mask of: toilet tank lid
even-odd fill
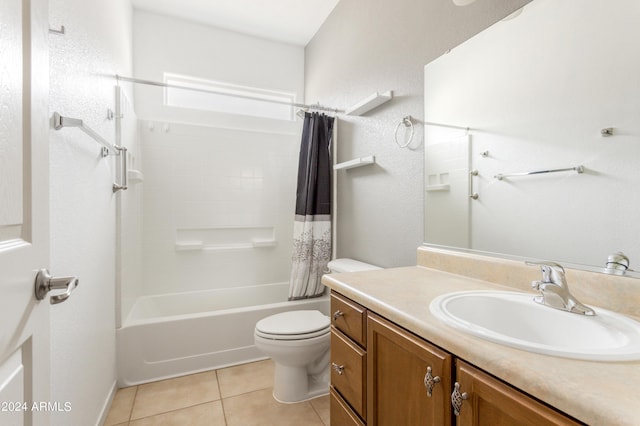
[[[324,329],[330,326],[330,318],[319,311],[315,310],[299,310],[297,311],[291,311],[275,314],[258,321],[256,325],[256,330],[264,333],[276,335],[297,335],[311,333]]]
[[[358,261],[353,259],[347,258],[341,258],[339,259],[334,259],[328,263],[328,267],[331,271],[335,273],[365,271],[370,270],[383,269],[378,266]]]

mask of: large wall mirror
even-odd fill
[[[425,242],[429,244],[508,255],[512,257],[546,259],[589,269],[605,268],[609,254],[622,251],[630,258],[630,268],[640,270],[640,26],[640,3],[635,0],[534,0],[519,11],[425,66]]]

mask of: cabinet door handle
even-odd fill
[[[344,316],[344,313],[342,311],[338,310],[333,314],[333,320],[336,321],[339,317]]]
[[[424,377],[424,384],[427,391],[427,396],[430,397],[432,396],[433,388],[434,388],[436,384],[440,383],[441,379],[439,376],[435,376],[435,378],[432,374],[432,369],[430,366],[427,368],[427,372]]]
[[[454,390],[451,396],[451,402],[455,416],[459,416],[464,400],[467,400],[469,397],[466,392],[460,394],[460,387],[461,387],[459,382],[455,382],[454,386]]]
[[[340,375],[342,375],[344,370],[345,365],[339,365],[335,363],[332,362],[331,364],[333,369]]]

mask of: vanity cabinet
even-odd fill
[[[581,424],[447,352],[332,290],[331,299],[332,327],[331,332],[331,360],[330,419],[332,426],[350,425],[405,425],[514,426],[519,425],[554,426],[577,425]],[[459,415],[454,414],[453,399],[460,401]]]

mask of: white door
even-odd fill
[[[38,270],[48,266],[49,251],[48,182],[48,92],[49,76],[47,0],[0,0],[0,425],[48,425],[51,406],[49,399],[49,297],[39,302],[34,295],[34,279]]]

